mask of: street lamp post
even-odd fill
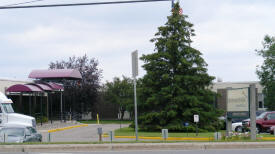
[[[136,90],[136,76],[138,76],[138,52],[137,50],[133,52],[132,53],[132,74],[134,81],[134,98],[135,114],[135,127],[136,141],[138,141],[138,128],[137,113],[137,105]]]

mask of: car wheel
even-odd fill
[[[242,128],[243,127],[239,126],[235,128],[235,131],[238,132],[242,132]]]
[[[256,128],[256,133],[258,133],[256,134],[261,133],[262,129],[261,131],[261,126],[257,125]]]

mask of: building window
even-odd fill
[[[259,101],[259,108],[263,108],[263,102],[261,101]]]

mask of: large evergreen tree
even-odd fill
[[[158,28],[158,31],[155,36],[151,41],[155,43],[155,53],[144,55],[140,58],[146,63],[143,66],[147,73],[142,80],[142,83],[140,91],[141,92],[139,100],[139,125],[141,129],[150,130],[158,130],[164,128],[175,131],[184,129],[183,128],[182,122],[189,122],[193,126],[193,115],[197,113],[200,117],[199,127],[207,129],[214,129],[212,124],[217,121],[217,117],[222,113],[215,109],[213,105],[215,94],[208,89],[211,84],[214,77],[207,75],[207,64],[201,56],[201,52],[191,47],[191,37],[194,36],[193,24],[186,21],[187,16],[181,14],[181,8],[177,2],[172,10],[172,15],[168,16],[168,20],[166,24]]]
[[[264,60],[263,64],[259,67],[257,69],[257,74],[261,81],[261,83],[264,87],[263,92],[265,97],[264,98],[265,105],[268,109],[269,110],[275,110],[275,37],[273,37],[266,35],[263,42],[263,49],[261,50],[257,50],[258,55],[262,56],[264,59]]]

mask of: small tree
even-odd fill
[[[121,117],[119,118],[123,119],[125,110],[126,111],[130,111],[128,112],[132,113],[133,107],[133,82],[131,79],[124,76],[123,75],[122,81],[120,78],[116,77],[114,78],[112,82],[107,82],[104,87],[105,91],[105,100],[111,103],[115,103],[119,105],[119,111],[121,115]]]
[[[71,102],[71,106],[73,111],[81,113],[85,112],[89,112],[93,110],[93,106],[97,101],[98,93],[100,86],[100,80],[102,76],[102,72],[103,71],[98,68],[98,61],[93,58],[90,59],[85,55],[81,57],[69,57],[68,61],[63,61],[65,60],[60,61],[52,62],[49,64],[49,68],[52,69],[78,69],[82,76],[82,80],[81,82],[69,81],[65,81],[63,80],[59,82],[61,82],[65,85],[65,89],[64,94],[66,99],[67,98],[66,102]],[[74,95],[73,99],[72,95]]]
[[[261,66],[257,66],[257,70],[256,72],[259,78],[261,83],[264,87],[263,91],[264,97],[265,106],[269,109],[267,110],[275,110],[275,37],[272,37],[267,35],[267,36],[264,37],[263,45],[263,49],[259,50],[256,50],[257,54],[263,57],[264,59],[264,61],[262,65]]]
[[[193,123],[193,115],[196,114],[200,115],[200,128],[204,128],[214,130],[213,125],[212,125],[217,119],[221,112],[215,109],[213,105],[214,101],[215,93],[211,92],[208,88],[211,84],[214,77],[207,75],[207,64],[201,56],[201,52],[191,47],[190,46],[192,36],[194,36],[193,24],[186,21],[187,16],[180,13],[180,7],[178,3],[176,3],[172,11],[172,15],[168,17],[168,21],[165,25],[158,28],[158,31],[155,36],[151,41],[155,43],[155,53],[144,55],[140,58],[146,63],[142,66],[147,72],[142,79],[141,90],[142,93],[138,101],[139,105],[139,125],[142,129],[149,130],[158,130],[163,128],[167,128],[170,130],[180,130],[184,129],[181,123],[186,122]]]

